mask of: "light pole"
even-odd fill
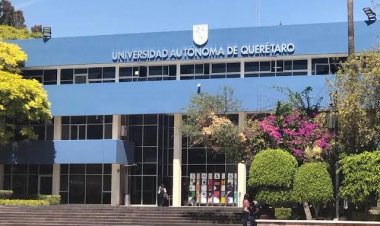
[[[328,114],[327,123],[328,129],[333,132],[332,133],[334,137],[334,154],[335,166],[334,164],[335,170],[335,212],[336,220],[339,220],[339,176],[338,172],[339,166],[339,155],[337,147],[337,134],[338,130],[336,112],[336,104],[334,100],[330,105],[329,111]]]

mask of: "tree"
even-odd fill
[[[380,142],[380,50],[378,49],[355,56],[349,57],[345,63],[342,63],[341,68],[336,75],[335,80],[330,83],[331,87],[331,91],[338,121],[338,129],[337,140],[339,147],[343,154],[360,153],[364,151],[373,151],[379,146]]]
[[[321,162],[313,162],[309,163],[306,163],[299,167],[296,173],[294,178],[293,193],[292,195],[294,200],[303,203],[305,213],[307,220],[311,220],[311,215],[309,205],[312,202],[315,213],[315,217],[318,217],[319,208],[321,204],[323,204],[332,199],[333,195],[333,191],[332,182],[331,178],[327,170],[326,164]]]
[[[260,152],[256,155],[251,163],[248,184],[254,187],[257,192],[255,197],[259,202],[269,204],[275,206],[285,206],[292,202],[291,197],[291,191],[293,183],[293,179],[297,168],[297,161],[289,152],[279,149],[267,149]]]
[[[42,33],[40,32],[30,32],[25,28],[18,29],[7,25],[0,25],[0,40],[6,40],[21,39],[40,38],[42,37]]]
[[[9,0],[2,0],[2,15],[0,15],[0,24],[5,25],[6,25],[21,29],[21,28],[25,28],[25,20],[23,14],[24,13],[20,10],[15,10],[15,8],[14,8]]]
[[[50,119],[49,104],[47,100],[47,95],[39,82],[35,80],[29,80],[23,79],[21,75],[17,75],[20,71],[18,67],[22,62],[26,60],[26,56],[17,45],[1,42],[0,43],[0,145],[5,145],[16,140],[33,139],[37,138],[29,122],[35,122],[46,121]]]
[[[373,152],[364,152],[360,154],[352,155],[346,157],[340,160],[340,167],[339,171],[342,173],[343,179],[342,184],[340,188],[340,195],[353,203],[358,204],[363,204],[367,207],[364,209],[368,210],[369,205],[377,199],[379,198],[380,190],[380,150]]]

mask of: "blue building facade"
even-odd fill
[[[337,65],[347,57],[347,23],[317,24],[225,29],[208,29],[207,25],[194,25],[193,30],[182,31],[83,37],[22,40],[15,41],[29,57],[22,72],[25,78],[36,79],[42,83],[47,91],[53,117],[52,124],[35,124],[40,140],[20,144],[17,151],[6,150],[1,153],[2,187],[23,194],[47,193],[62,195],[62,203],[93,203],[119,205],[157,205],[157,186],[164,182],[172,199],[170,205],[177,206],[193,204],[216,205],[240,205],[246,186],[246,165],[230,162],[222,156],[216,157],[203,148],[190,147],[180,131],[184,109],[192,95],[196,95],[199,86],[200,92],[217,93],[225,86],[231,87],[242,104],[241,112],[231,114],[230,119],[240,124],[246,117],[273,109],[277,101],[286,99],[286,95],[278,90],[285,87],[298,92],[311,85],[314,97],[324,97],[323,105],[327,106],[329,100],[326,82],[337,70]],[[380,26],[376,23],[355,22],[355,46],[357,53],[378,47]]]

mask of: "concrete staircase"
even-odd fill
[[[49,225],[53,226],[62,225],[68,226],[95,225],[131,225],[138,226],[143,225],[190,226],[208,226],[213,225],[236,226],[241,225],[241,209],[233,207],[140,207],[112,207],[108,205],[57,205],[59,206],[35,207],[20,207],[0,206],[0,225]]]

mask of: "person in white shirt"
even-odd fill
[[[158,204],[159,206],[163,206],[165,199],[167,199],[168,195],[167,196],[167,191],[164,185],[165,184],[161,184],[158,189]]]

